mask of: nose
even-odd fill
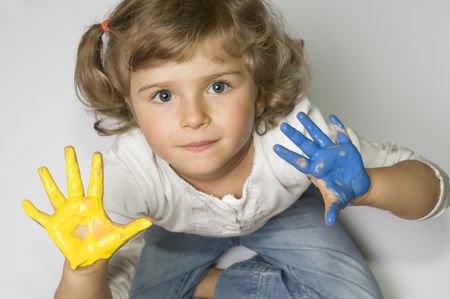
[[[194,98],[188,99],[182,102],[181,108],[181,113],[180,124],[182,128],[188,128],[195,129],[208,126],[211,120],[209,116],[208,109],[207,105],[202,97],[196,97]]]

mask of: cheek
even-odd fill
[[[147,125],[149,124],[142,126],[141,125],[141,130],[149,143],[153,146],[158,144],[158,143],[162,142],[167,139],[165,136],[166,135],[163,129],[160,128],[153,125]]]
[[[229,132],[233,132],[238,134],[243,138],[248,136],[252,133],[254,124],[254,115],[255,111],[252,105],[243,104],[241,105],[237,105],[228,111],[226,119],[222,120],[222,121],[227,128]]]
[[[169,161],[170,154],[170,150],[173,145],[170,140],[171,132],[167,130],[164,126],[158,126],[154,124],[152,125],[147,124],[147,125],[140,128],[147,142],[151,148],[153,152],[163,159]]]
[[[170,128],[167,124],[167,118],[162,118],[161,114],[149,113],[145,114],[145,118],[137,112],[137,121],[141,130],[147,141],[155,152],[164,147],[166,143],[170,140],[171,133]]]

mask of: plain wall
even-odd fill
[[[61,190],[66,190],[63,149],[68,144],[75,146],[84,181],[88,181],[91,154],[96,150],[105,151],[114,139],[97,136],[92,127],[93,120],[76,98],[72,84],[76,49],[81,33],[92,23],[101,21],[116,1],[96,0],[34,1],[0,1],[0,82],[2,101],[0,132],[2,137],[0,161],[2,171],[0,181],[4,193],[0,221],[2,239],[0,276],[2,297],[17,298],[51,298],[58,283],[63,261],[62,255],[41,227],[29,219],[21,209],[21,200],[29,198],[42,210],[51,213],[51,207],[37,173],[38,166],[47,165]],[[418,1],[328,1],[322,0],[308,1],[280,0],[274,2],[285,17],[288,29],[293,35],[304,39],[313,75],[310,98],[326,115],[334,113],[366,139],[376,141],[392,141],[414,149],[450,173],[450,125],[448,118],[450,107],[450,2],[442,0]],[[350,208],[344,212],[341,218],[365,254],[387,298],[450,298],[448,279],[450,275],[450,213],[429,221],[415,222],[399,219],[385,212],[367,208]]]

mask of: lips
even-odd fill
[[[201,152],[206,150],[213,146],[218,140],[201,140],[203,141],[198,141],[189,143],[182,146],[182,148],[183,148],[189,151],[196,152]]]

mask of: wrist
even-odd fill
[[[433,170],[429,166],[422,162],[414,160],[405,160],[389,166],[367,169],[367,172],[370,178],[370,188],[364,195],[354,201],[354,205],[365,205],[388,211],[402,218],[409,219],[419,219],[427,215],[436,205],[440,193],[439,182]]]
[[[375,194],[376,179],[376,170],[373,168],[366,168],[366,171],[369,178],[369,187],[367,191],[362,195],[358,197],[353,201],[352,205],[357,206],[365,205],[368,206],[374,206],[373,200],[377,197],[373,195]]]
[[[68,261],[66,260],[63,267],[63,272],[61,280],[55,294],[56,299],[62,298],[66,299],[91,298],[95,299],[112,298],[111,292],[107,283],[107,260],[100,260],[93,264],[85,267],[80,267],[76,269],[72,269]]]
[[[99,260],[96,262],[90,265],[86,266],[81,266],[75,269],[72,269],[68,260],[66,259],[64,263],[63,269],[63,273],[64,275],[68,275],[74,278],[90,278],[106,274],[108,262],[107,260]]]

